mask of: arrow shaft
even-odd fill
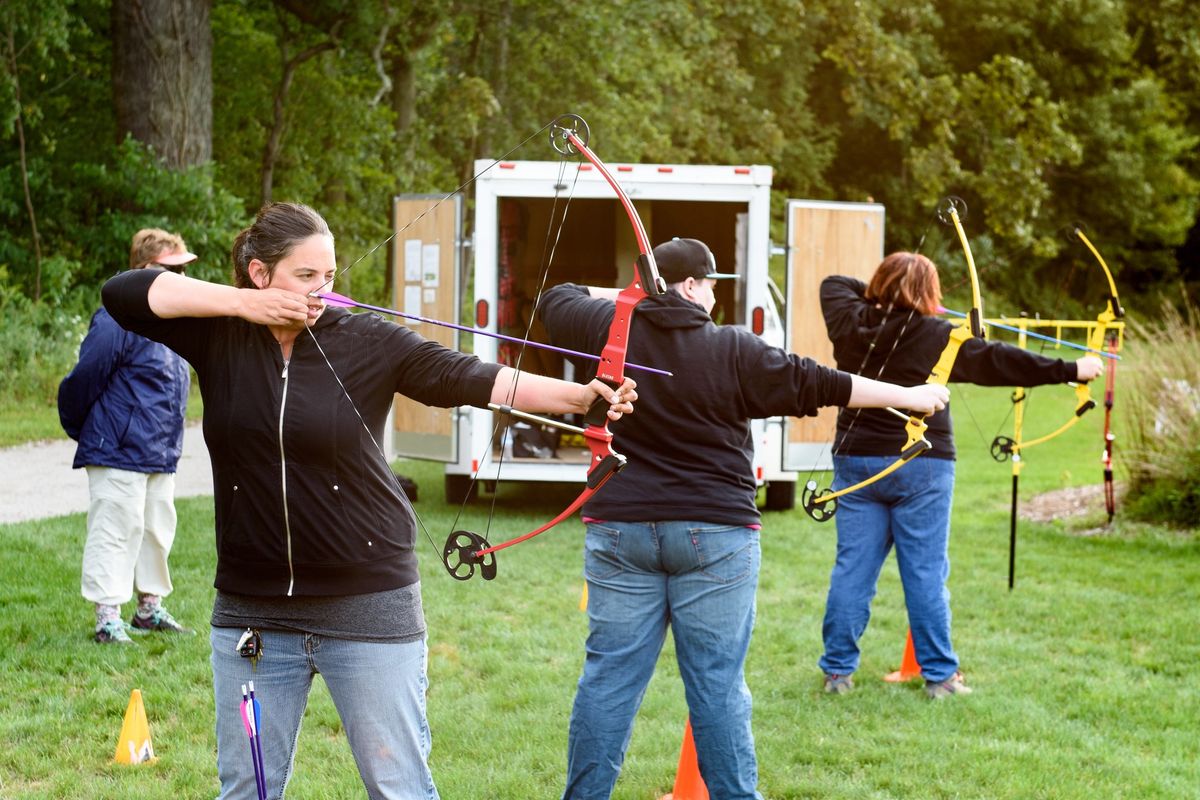
[[[349,305],[364,309],[419,322],[426,323],[523,345],[597,361],[601,361],[600,356],[502,334],[463,325],[430,318],[393,309],[368,304],[353,300],[345,296],[318,292],[315,296],[335,305]],[[671,372],[656,368],[629,363],[627,367],[659,375],[672,376]]]

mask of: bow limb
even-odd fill
[[[584,156],[604,178],[619,200],[633,229],[639,252],[631,282],[617,294],[614,313],[600,357],[596,377],[614,389],[624,383],[627,351],[634,308],[647,297],[661,294],[667,291],[657,269],[643,223],[633,203],[602,160],[588,148],[586,123],[577,115],[563,115],[552,125],[551,144],[563,155],[578,153]],[[564,511],[534,530],[493,546],[480,537],[476,549],[471,552],[459,551],[463,562],[493,558],[495,552],[528,540],[548,530],[569,518],[613,476],[624,467],[627,459],[611,448],[612,435],[608,426],[608,402],[599,397],[585,415],[584,436],[591,454],[585,488]],[[462,578],[446,563],[453,577],[466,580],[474,570]]]
[[[1091,397],[1089,385],[1085,382],[1073,382],[1076,399],[1076,406],[1073,415],[1057,429],[1040,437],[1024,442],[1018,446],[1020,450],[1026,450],[1030,448],[1047,442],[1061,435],[1074,426],[1082,417],[1088,411],[1095,407],[1095,402]]]
[[[802,492],[802,504],[806,512],[816,521],[821,522],[831,519],[836,512],[838,499],[862,489],[895,472],[915,457],[931,448],[931,445],[924,435],[927,428],[923,415],[906,416],[906,442],[899,457],[881,470],[857,483],[836,491],[827,490],[816,491],[816,482],[809,480]],[[902,412],[893,412],[903,416]]]
[[[965,206],[959,198],[950,198],[946,211],[951,219],[964,252],[969,274],[972,292],[972,304],[968,318],[972,337],[985,338],[985,334],[983,326],[983,306],[978,275],[969,242],[966,236],[956,202],[963,205],[965,212]]]
[[[1115,280],[1109,267],[1097,249],[1091,242],[1080,228],[1075,228],[1074,232],[1085,245],[1093,255],[1103,271],[1106,278],[1109,290],[1109,295],[1107,299],[1107,308],[1098,318],[1098,323],[1103,317],[1108,316],[1107,323],[1124,317],[1124,310],[1120,302]],[[1101,346],[1103,343],[1103,334],[1099,338]]]
[[[972,288],[972,306],[966,319],[954,321],[947,342],[924,383],[929,384],[947,385],[962,344],[972,338],[984,338],[982,301],[977,272],[969,242],[962,227],[958,207],[966,205],[958,198],[950,198],[944,211],[939,208],[939,217],[946,221],[946,215],[954,226],[964,251]],[[924,415],[908,415],[906,425],[906,442],[898,458],[880,471],[853,485],[834,492],[829,490],[819,491],[815,480],[809,480],[802,491],[801,500],[804,509],[815,521],[822,522],[832,518],[836,512],[838,499],[868,486],[891,474],[919,455],[931,449],[931,445],[924,436],[927,426]]]

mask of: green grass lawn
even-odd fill
[[[1021,525],[1016,590],[1006,588],[1010,470],[989,458],[986,447],[1007,410],[1007,391],[955,387],[960,458],[951,550],[955,644],[975,694],[931,704],[917,683],[895,686],[878,679],[899,665],[907,625],[894,560],[884,570],[854,694],[830,698],[820,692],[820,620],[834,548],[834,523],[814,524],[800,511],[765,515],[758,625],[748,664],[763,794],[769,798],[964,798],[1096,800],[1195,797],[1200,786],[1196,721],[1200,718],[1200,543],[1194,533],[1137,526],[1121,518],[1106,533],[1082,535],[1103,520],[1102,508],[1083,522]],[[216,796],[215,748],[207,637],[213,563],[211,500],[181,500],[171,610],[202,633],[193,639],[143,638],[132,648],[101,647],[90,642],[91,610],[78,596],[78,564],[85,532],[82,515],[1,527],[0,588],[3,598],[0,710],[0,796],[7,798],[195,798]],[[561,791],[568,717],[586,633],[586,616],[579,611],[582,525],[575,520],[500,555],[495,582],[455,582],[441,570],[429,541],[419,539],[431,647],[429,713],[434,739],[432,766],[443,798],[553,798]],[[671,789],[687,710],[669,643],[643,705],[615,798],[649,800]],[[305,721],[289,798],[357,798],[363,791],[329,696],[318,680]],[[1028,451],[1021,495],[1099,481],[1100,414],[1095,412],[1059,441]],[[490,537],[494,541],[529,529],[566,505],[578,487],[504,486]],[[125,706],[134,687],[143,692],[158,762],[137,767],[117,766],[112,760]],[[405,464],[422,488],[418,509],[440,547],[455,513],[441,502],[440,465]],[[1027,417],[1027,437],[1049,431],[1071,412],[1070,391],[1039,388]],[[478,501],[462,524],[483,526],[487,503]]]

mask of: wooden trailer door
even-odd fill
[[[789,200],[787,206],[787,305],[785,324],[790,352],[809,357],[828,366],[835,366],[832,345],[827,336],[819,301],[820,283],[826,276],[836,274],[853,276],[868,281],[884,255],[884,207],[878,204],[798,200]],[[784,469],[806,472],[832,469],[832,449],[837,409],[825,408],[815,417],[785,419]]]
[[[461,244],[461,200],[459,194],[443,202],[444,195],[401,195],[393,199],[393,230],[400,231],[391,242],[391,265],[393,281],[393,307],[406,313],[443,321],[458,322],[461,296],[460,280]],[[433,408],[397,394],[393,406],[392,441],[394,455],[446,462],[456,460],[458,409]],[[411,327],[422,336],[453,349],[459,349],[459,333],[449,328],[398,318],[394,321]]]

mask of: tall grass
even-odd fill
[[[1190,304],[1181,309],[1164,301],[1159,316],[1147,322],[1130,324],[1132,332],[1117,382],[1117,401],[1128,440],[1115,442],[1130,477],[1131,511],[1143,519],[1167,521],[1190,526],[1200,519],[1200,312]]]

